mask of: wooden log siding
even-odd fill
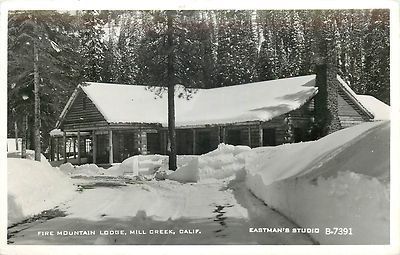
[[[276,117],[269,121],[258,124],[254,124],[249,126],[251,134],[250,136],[251,140],[250,143],[252,148],[257,147],[263,146],[262,143],[263,135],[260,135],[260,129],[271,128],[275,130],[275,137],[276,145],[279,145],[285,143],[285,139],[287,128],[284,121],[286,115],[282,115]],[[290,112],[290,115],[292,119],[293,126],[296,128],[301,128],[306,129],[309,125],[313,116],[314,104],[312,99],[311,101],[307,103],[300,108]]]
[[[93,129],[92,134],[92,161],[95,165],[97,161],[96,156],[97,158],[97,139],[95,131]]]
[[[100,112],[91,100],[87,96],[81,89],[78,94],[71,107],[62,121],[60,127],[64,130],[69,130],[82,128],[86,127],[90,129],[97,125],[98,126],[107,126],[108,124]]]
[[[343,90],[339,89],[338,98],[338,109],[339,119],[341,123],[342,128],[346,128],[349,127],[368,121],[368,117],[359,109],[351,99],[347,96]]]

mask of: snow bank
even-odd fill
[[[121,175],[136,176],[153,175],[161,166],[167,164],[166,162],[168,158],[167,156],[159,155],[136,155],[126,159],[120,164],[109,169],[104,173],[108,174],[117,175],[123,176]]]
[[[8,167],[8,224],[10,225],[22,220],[27,217],[37,214],[47,209],[50,209],[71,198],[75,192],[75,188],[70,179],[57,168],[51,167],[46,159],[39,162],[27,159],[8,158]]]
[[[96,164],[86,164],[78,166],[75,166],[70,163],[67,163],[60,165],[59,169],[66,174],[73,176],[93,176],[104,175],[105,169],[97,166]]]
[[[150,178],[154,177],[155,173],[160,170],[167,171],[168,167],[168,156],[162,155],[136,155],[126,159],[121,163],[115,164],[111,167],[107,169],[98,166],[94,164],[86,164],[78,166],[75,166],[70,163],[65,163],[60,166],[60,170],[65,173],[72,176],[112,176],[116,177],[121,176],[146,176]],[[178,155],[178,167],[182,166],[193,160],[193,159],[198,157],[197,156],[187,155]]]
[[[7,152],[12,152],[19,151],[21,149],[22,145],[22,138],[19,138],[17,139],[18,143],[18,149],[17,151],[16,144],[16,139],[14,138],[7,138]]]
[[[336,132],[317,141],[297,144],[284,145],[273,148],[264,148],[256,149],[251,156],[246,158],[246,184],[252,192],[270,206],[276,209],[303,227],[320,228],[320,233],[311,235],[322,244],[389,244],[389,126],[389,122],[380,123],[366,123]],[[341,227],[352,228],[352,235],[325,235],[325,228]]]
[[[216,179],[224,179],[235,175],[239,170],[243,169],[245,161],[243,156],[239,155],[243,152],[249,152],[251,149],[247,146],[237,146],[222,144],[220,144],[217,149],[208,153],[192,159],[192,160],[167,176],[168,179],[175,180],[181,182],[198,182],[203,180]]]
[[[184,183],[191,182],[197,182],[199,179],[199,172],[198,159],[193,159],[193,160],[189,162],[181,167],[180,167],[175,171],[174,171],[169,174],[168,174],[166,178],[169,179]]]
[[[8,152],[7,154],[7,158],[21,158],[21,151],[16,151],[12,152]],[[31,150],[26,150],[26,159],[30,160],[34,160],[35,158],[35,151]],[[41,155],[41,162],[50,166],[50,164],[47,159],[42,153]]]
[[[381,124],[379,121],[374,123],[365,123],[349,128],[338,131],[317,141],[297,143],[293,144],[286,144],[275,147],[265,147],[253,149],[253,159],[246,161],[246,169],[249,173],[254,174],[261,170],[260,177],[266,185],[281,180],[311,171],[319,167],[326,162],[342,151],[356,139],[359,139],[364,136],[372,129]]]

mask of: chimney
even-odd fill
[[[329,40],[325,39],[318,51],[315,61],[316,85],[318,88],[318,93],[315,98],[315,121],[317,128],[316,136],[319,138],[332,133],[341,129],[338,113],[338,92],[337,69],[336,46],[334,40]]]

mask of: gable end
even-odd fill
[[[64,130],[73,130],[79,128],[87,128],[97,126],[105,126],[109,124],[105,119],[101,112],[98,110],[96,106],[83,90],[79,87],[76,94],[73,94],[71,102],[66,106],[64,115],[61,118],[59,125],[60,128]]]

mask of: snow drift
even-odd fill
[[[366,123],[336,132],[317,141],[304,143],[283,145],[272,148],[263,148],[255,149],[253,155],[247,158],[245,167],[247,172],[246,184],[253,193],[271,207],[276,209],[303,227],[320,228],[320,233],[311,235],[322,244],[389,244],[389,238],[389,122]],[[339,227],[352,228],[352,235],[325,235],[325,228]]]
[[[78,166],[75,166],[70,163],[65,163],[60,166],[60,170],[69,175],[75,177],[102,176],[122,177],[123,176],[127,177],[142,176],[149,177],[147,178],[152,179],[157,171],[168,171],[168,156],[162,155],[136,155],[126,159],[121,163],[116,163],[111,167],[107,169],[98,166],[94,164],[86,164]],[[178,168],[186,164],[198,156],[188,155],[178,155]]]
[[[71,198],[75,192],[75,188],[70,179],[57,168],[53,168],[43,156],[41,162],[39,162],[28,159],[8,158],[8,168],[8,225],[11,225],[28,217],[39,213],[46,209],[50,209]],[[30,151],[28,155],[33,154]]]
[[[181,182],[198,182],[203,180],[216,179],[224,179],[235,175],[239,170],[243,169],[245,161],[243,156],[239,155],[243,152],[249,152],[251,149],[247,146],[236,146],[224,144],[220,144],[217,149],[208,153],[192,159],[192,160],[167,176],[168,179],[175,180]]]
[[[20,159],[21,157],[21,151],[11,151],[7,153],[7,158],[16,158]],[[35,158],[35,151],[31,150],[26,150],[26,159],[30,160],[34,160]],[[50,166],[50,164],[47,159],[42,153],[41,156],[41,161],[42,163]]]

